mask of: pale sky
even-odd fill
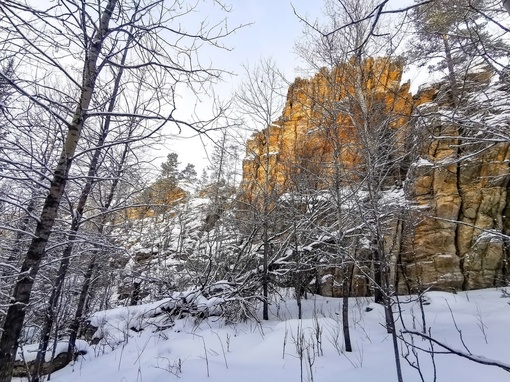
[[[232,3],[232,12],[227,15],[229,27],[233,28],[239,25],[247,25],[224,39],[224,44],[232,50],[207,49],[206,53],[202,55],[204,64],[210,61],[214,66],[236,74],[232,76],[225,76],[225,82],[216,87],[217,94],[222,97],[228,98],[242,81],[243,64],[249,63],[253,66],[260,58],[272,58],[279,69],[289,78],[295,78],[297,66],[302,65],[299,61],[297,55],[293,53],[295,41],[299,38],[303,30],[303,26],[293,12],[290,0],[227,0],[226,3]],[[168,149],[177,152],[183,167],[187,163],[193,163],[200,170],[208,165],[206,156],[199,138],[185,139],[177,137],[167,143]],[[319,0],[293,0],[292,4],[301,15],[318,16],[323,2]],[[162,149],[156,154],[166,158],[167,150]],[[209,7],[207,11],[220,13],[217,7]],[[180,137],[189,136],[189,132],[183,131]],[[197,19],[201,16],[196,14]]]
[[[204,61],[210,60],[215,66],[237,74],[234,78],[227,78],[225,83],[218,87],[218,94],[227,98],[233,92],[242,80],[243,63],[255,64],[260,58],[272,58],[279,70],[283,72],[290,81],[300,75],[299,67],[306,66],[294,52],[295,42],[301,37],[304,26],[294,14],[291,4],[301,16],[313,20],[321,16],[321,9],[323,4],[322,0],[223,0],[233,6],[232,12],[228,16],[230,28],[243,24],[252,24],[240,29],[224,40],[225,45],[232,48],[232,51],[218,50],[209,50],[203,55]],[[206,156],[199,139],[186,139],[178,138],[170,141],[167,145],[167,149],[160,150],[157,154],[165,158],[169,149],[178,153],[183,167],[187,163],[194,163],[199,170],[207,166]],[[413,0],[391,0],[390,3],[395,7],[400,7],[410,4]],[[220,13],[218,7],[208,7],[205,11],[212,21],[216,13]],[[190,135],[185,130],[180,137]],[[204,14],[196,13],[197,20]]]

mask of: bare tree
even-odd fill
[[[390,227],[397,227],[397,231],[402,229],[405,219],[409,219],[402,208],[383,199],[384,193],[399,174],[406,174],[409,162],[406,158],[411,149],[404,144],[411,141],[395,129],[402,114],[392,101],[382,105],[366,85],[368,78],[363,55],[370,54],[370,43],[382,35],[377,29],[386,15],[407,13],[412,10],[416,13],[429,11],[430,18],[422,19],[419,26],[424,29],[433,28],[437,46],[431,50],[431,56],[442,57],[447,77],[441,84],[441,90],[450,95],[450,100],[441,99],[435,106],[440,105],[438,110],[427,110],[431,115],[417,115],[418,125],[434,117],[436,130],[430,134],[452,152],[448,169],[457,179],[461,179],[460,167],[463,160],[479,155],[486,150],[494,147],[494,143],[503,141],[502,137],[507,130],[496,121],[492,122],[493,129],[487,127],[490,123],[484,120],[485,126],[479,123],[478,107],[486,113],[493,108],[486,102],[488,98],[478,95],[484,93],[482,75],[476,80],[476,73],[470,72],[473,63],[483,63],[499,74],[502,82],[506,81],[503,69],[505,61],[498,61],[498,57],[507,55],[507,48],[495,38],[487,37],[483,30],[484,23],[489,22],[502,33],[509,31],[497,21],[502,9],[494,10],[495,1],[443,2],[437,1],[418,1],[412,6],[395,10],[386,9],[388,1],[380,1],[371,5],[372,12],[351,17],[328,29],[309,21],[308,26],[319,37],[315,39],[325,47],[329,46],[335,51],[334,36],[357,26],[369,25],[359,40],[348,49],[353,58],[349,63],[354,74],[350,77],[352,90],[343,103],[337,103],[345,117],[344,124],[352,128],[357,142],[341,142],[343,146],[355,147],[359,160],[349,173],[358,175],[356,184],[362,192],[353,192],[352,201],[358,206],[362,233],[368,237],[375,265],[372,283],[376,286],[376,299],[384,304],[386,313],[386,326],[392,337],[398,376],[401,381],[399,352],[392,307],[395,302],[397,273],[394,269],[401,251],[399,247],[403,232],[392,239],[393,231]],[[325,52],[321,55],[310,53],[315,57],[335,57]],[[449,220],[455,225],[455,221],[463,219],[460,213],[458,218]],[[485,81],[492,75],[485,69]],[[462,193],[462,181],[458,181],[457,186]],[[464,225],[463,221],[456,224],[457,230]],[[396,90],[385,86],[390,93]],[[431,341],[440,346],[441,341]],[[339,1],[344,6],[347,1]],[[430,341],[429,336],[421,336]],[[393,97],[400,97],[395,92]]]
[[[270,233],[271,213],[274,207],[277,184],[274,181],[272,175],[276,161],[277,149],[271,141],[271,132],[279,127],[275,123],[283,107],[283,82],[272,61],[268,59],[260,61],[252,70],[249,66],[245,66],[246,80],[240,87],[236,94],[237,103],[241,111],[246,118],[248,123],[258,129],[263,129],[265,142],[265,153],[256,153],[261,160],[257,165],[256,171],[263,174],[263,184],[258,184],[256,180],[249,192],[257,194],[252,196],[252,207],[258,210],[262,232],[263,254],[263,279],[262,284],[263,294],[263,319],[268,320],[269,288],[269,271],[268,266],[271,253]]]
[[[376,301],[385,306],[387,331],[392,334],[397,378],[402,381],[399,351],[392,308],[394,291],[393,269],[395,265],[388,243],[392,243],[399,206],[382,201],[386,192],[395,187],[402,187],[402,176],[405,172],[406,151],[404,150],[406,125],[402,126],[402,116],[410,112],[411,105],[408,93],[400,94],[400,79],[391,82],[389,73],[402,73],[402,63],[391,57],[396,47],[394,38],[383,33],[381,17],[387,2],[361,2],[346,0],[326,2],[327,23],[321,24],[308,22],[305,40],[296,48],[316,71],[320,69],[316,81],[324,83],[327,90],[316,96],[310,91],[314,107],[311,112],[312,124],[319,127],[331,150],[331,170],[333,182],[329,184],[335,206],[338,234],[338,258],[342,259],[344,307],[344,335],[347,343],[349,339],[347,310],[349,290],[347,282],[353,266],[366,275],[373,289]],[[356,255],[359,247],[367,247],[371,260],[371,273]],[[350,230],[343,223],[352,221]]]
[[[116,1],[110,1],[102,14],[95,39],[89,47],[87,57],[84,63],[84,72],[80,102],[76,109],[71,123],[68,127],[68,131],[65,144],[58,163],[54,171],[49,193],[45,201],[41,214],[40,220],[35,231],[33,240],[27,252],[13,295],[13,302],[10,306],[5,319],[2,336],[0,343],[0,381],[10,381],[12,373],[12,367],[16,354],[18,338],[24,321],[24,312],[23,305],[28,304],[32,287],[50,234],[57,215],[59,205],[64,191],[66,180],[83,126],[85,114],[89,109],[97,77],[97,63],[99,55],[102,49],[103,39],[107,36],[109,23],[116,6]],[[3,8],[5,18],[10,17],[15,27],[19,25],[13,9]]]
[[[203,23],[193,31],[172,28],[169,23],[192,12],[194,6],[174,7],[156,2],[120,2],[113,0],[92,4],[69,0],[53,6],[34,5],[8,0],[0,6],[0,32],[9,39],[4,45],[5,58],[19,61],[18,66],[25,69],[15,80],[2,73],[0,77],[31,104],[48,112],[59,122],[64,138],[61,152],[56,164],[49,172],[51,179],[45,199],[16,283],[5,319],[0,346],[0,381],[10,380],[19,337],[35,280],[55,223],[70,174],[73,162],[78,162],[78,155],[84,155],[90,147],[80,154],[81,146],[80,138],[102,118],[109,118],[116,124],[133,117],[150,128],[139,136],[128,138],[131,142],[149,137],[169,122],[178,127],[186,126],[201,132],[206,130],[209,122],[187,123],[175,118],[176,100],[174,96],[178,87],[196,84],[203,89],[206,82],[219,77],[220,72],[200,66],[195,55],[197,39],[221,48],[220,38],[230,33],[225,24],[220,23],[207,30]],[[141,77],[144,72],[149,74],[145,78],[143,92],[149,92],[151,101],[141,110],[134,110],[127,94],[132,88],[133,81]],[[56,87],[46,86],[41,77],[50,77],[69,83],[70,89],[64,91]],[[125,97],[122,105],[115,104],[120,85]],[[82,70],[76,70],[75,63],[82,63]],[[117,77],[122,83],[114,86]],[[107,144],[97,140],[99,147]],[[41,71],[32,71],[37,66]],[[124,70],[125,76],[119,75]]]

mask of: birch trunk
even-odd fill
[[[59,160],[54,170],[49,192],[45,200],[38,223],[35,230],[34,237],[28,249],[11,297],[11,303],[7,312],[0,341],[0,382],[10,382],[12,378],[13,368],[18,345],[18,341],[22,328],[25,316],[25,308],[29,302],[35,278],[39,270],[52,229],[56,219],[70,168],[94,91],[97,74],[97,61],[102,48],[103,40],[108,32],[108,26],[114,10],[117,4],[117,0],[109,0],[107,5],[102,14],[99,26],[87,52],[84,64],[81,94],[79,103],[76,108],[72,121],[69,126],[67,134]]]

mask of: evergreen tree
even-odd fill
[[[171,153],[167,155],[167,160],[161,164],[161,171],[160,178],[165,181],[173,183],[175,186],[179,177],[179,172],[178,168],[180,164],[178,160],[178,153]]]
[[[425,4],[414,8],[413,19],[417,36],[410,44],[410,58],[420,65],[428,64],[431,71],[446,71],[453,101],[456,105],[461,98],[460,89],[466,74],[474,67],[481,64],[487,65],[497,71],[502,70],[505,66],[499,60],[502,56],[506,56],[510,47],[500,38],[492,34],[483,15],[489,12],[491,0],[444,0]]]
[[[203,169],[199,180],[200,187],[203,188],[209,183],[209,175],[206,169]]]
[[[197,172],[194,164],[188,163],[184,169],[179,173],[179,180],[183,180],[187,182],[191,183],[197,180]]]

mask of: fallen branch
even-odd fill
[[[415,335],[427,340],[439,346],[448,351],[448,353],[440,352],[443,354],[454,354],[461,357],[465,358],[476,363],[490,366],[494,366],[502,369],[510,373],[510,365],[496,360],[489,359],[485,357],[467,353],[461,350],[453,348],[441,342],[426,334],[421,333],[416,331],[405,330],[400,332],[403,334]],[[427,349],[419,348],[421,350],[430,354],[432,351]]]

